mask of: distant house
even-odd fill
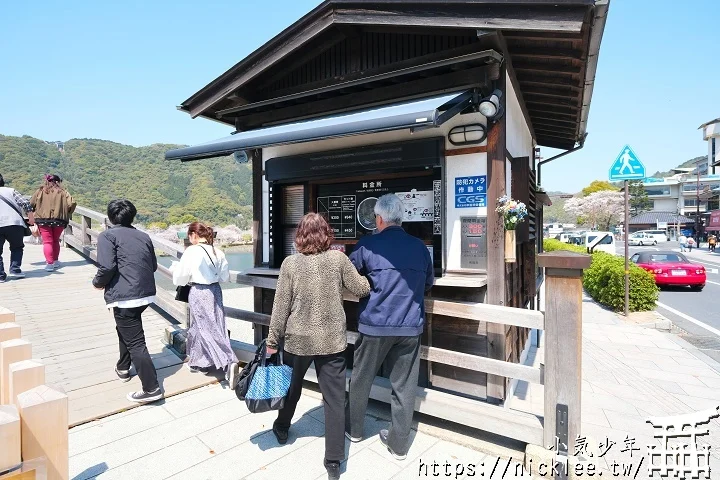
[[[720,166],[720,117],[703,124],[698,128],[703,130],[703,140],[708,141],[708,159],[707,164],[712,173],[714,174],[717,166]]]
[[[53,145],[55,145],[55,146],[59,151],[64,152],[64,142],[62,141],[50,141],[45,143]]]

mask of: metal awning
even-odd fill
[[[189,161],[229,155],[235,152],[250,149],[312,141],[354,135],[415,128],[431,128],[438,127],[470,105],[477,98],[474,89],[440,96],[331,116],[312,120],[242,132],[210,142],[194,146],[171,150],[164,155],[167,160]]]

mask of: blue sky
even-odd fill
[[[3,7],[3,26],[0,38],[0,134],[30,135],[47,140],[66,140],[72,138],[100,138],[137,146],[155,143],[198,143],[229,134],[230,129],[212,121],[191,118],[175,109],[178,104],[321,2],[317,0],[280,0],[261,2],[247,0],[118,2],[70,1],[7,2]],[[546,190],[577,191],[594,179],[605,179],[610,165],[625,143],[630,144],[650,172],[668,169],[692,157],[706,154],[707,147],[697,126],[720,115],[720,63],[717,56],[716,24],[720,18],[720,2],[705,0],[679,2],[672,0],[612,0],[601,51],[588,128],[590,134],[584,149],[546,165],[542,174]],[[545,158],[558,152],[543,148]]]

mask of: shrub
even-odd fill
[[[592,298],[599,303],[617,311],[624,309],[624,258],[602,252],[594,252],[592,256],[592,262],[590,268],[585,271],[583,277],[583,287]],[[630,268],[630,293],[629,310],[634,312],[653,310],[656,304],[659,290],[652,274],[631,263]],[[585,249],[574,245],[565,244],[557,240],[548,239],[543,242],[545,252],[564,250],[585,253]]]

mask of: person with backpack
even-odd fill
[[[28,216],[28,223],[34,226],[34,216],[31,205],[22,195],[12,188],[6,187],[2,175],[0,175],[0,283],[6,282],[9,273],[11,278],[20,278],[24,277],[21,267],[24,249],[24,238],[27,226],[24,219],[23,212]],[[4,245],[7,240],[10,251],[10,271],[6,273],[2,257]]]
[[[76,207],[76,203],[72,196],[62,187],[62,180],[58,175],[50,174],[45,176],[44,183],[34,194],[30,202],[35,213],[35,217],[43,242],[43,250],[46,261],[45,271],[51,272],[59,268],[60,239],[71,218]]]
[[[188,300],[192,320],[187,332],[187,359],[186,366],[193,373],[203,370],[223,370],[231,389],[235,388],[238,371],[238,360],[232,349],[226,326],[222,290],[219,283],[229,281],[229,265],[223,252],[214,247],[214,233],[212,228],[199,222],[194,222],[188,226],[188,238],[192,245],[185,250],[179,262],[174,262],[171,268],[173,275],[173,281],[176,286],[190,285]]]

